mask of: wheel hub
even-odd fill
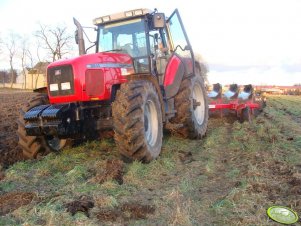
[[[147,100],[144,110],[144,122],[145,134],[148,145],[153,146],[156,144],[158,135],[158,116],[156,107],[153,101],[151,100]]]
[[[204,122],[205,116],[205,98],[201,88],[200,84],[196,83],[193,88],[192,97],[193,95],[193,112],[196,120],[199,125],[200,125]]]
[[[57,151],[61,150],[65,145],[66,144],[66,140],[60,139],[57,137],[53,136],[49,136],[45,138],[47,139],[46,140],[48,145],[52,150]]]

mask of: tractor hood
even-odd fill
[[[132,61],[131,57],[127,54],[113,53],[106,52],[104,53],[99,53],[83,55],[74,58],[66,59],[62,59],[54,62],[48,65],[48,68],[55,67],[63,65],[72,65],[77,66],[82,65],[80,66],[88,65],[92,63],[116,63],[131,64],[132,66]]]
[[[101,100],[106,100],[111,98],[111,89],[114,84],[118,84],[126,82],[126,76],[134,73],[134,70],[132,58],[127,54],[105,52],[105,53],[88,54],[69,59],[59,60],[48,65],[47,70],[47,81],[49,98],[51,103],[61,103],[82,101]]]

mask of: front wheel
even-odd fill
[[[72,141],[68,139],[60,139],[54,136],[28,136],[26,135],[24,115],[26,112],[35,107],[41,105],[49,104],[49,100],[47,94],[39,94],[32,99],[21,109],[18,121],[18,129],[17,134],[19,138],[19,146],[22,148],[24,157],[31,159],[37,158],[39,156],[43,156],[53,151],[58,151],[64,148],[68,144]]]
[[[116,98],[112,106],[112,111],[114,131],[115,131],[114,138],[120,153],[123,158],[131,161],[136,160],[146,162],[148,162],[158,157],[161,151],[163,131],[161,106],[156,88],[154,86],[151,82],[144,80],[133,80],[124,84],[123,83],[117,93]]]

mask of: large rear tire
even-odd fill
[[[19,146],[22,148],[24,157],[28,159],[32,159],[36,158],[40,156],[44,156],[53,151],[58,151],[65,147],[71,141],[64,139],[60,139],[56,137],[50,136],[26,136],[25,125],[26,123],[24,119],[24,114],[28,111],[34,107],[41,105],[49,104],[49,100],[47,94],[39,94],[29,101],[20,111],[18,122],[18,127],[17,134],[19,138]]]
[[[145,162],[149,162],[158,157],[161,151],[163,131],[162,114],[159,98],[155,87],[150,81],[144,80],[133,80],[126,83],[122,84],[120,89],[117,93],[116,98],[112,106],[113,124],[115,133],[114,138],[123,159],[132,161],[136,160]]]
[[[174,118],[172,118],[171,122],[177,124],[181,124],[181,127],[180,127],[174,131],[176,134],[181,136],[185,138],[198,139],[202,138],[206,133],[208,122],[208,114],[209,116],[208,108],[208,104],[206,91],[204,85],[203,79],[199,75],[191,77],[184,77],[182,81],[178,92],[175,98],[175,106],[176,114]]]

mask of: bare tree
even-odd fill
[[[37,30],[35,35],[39,38],[40,42],[41,40],[42,47],[46,49],[51,55],[52,61],[54,61],[60,59],[66,54],[69,52],[68,48],[70,48],[70,44],[72,37],[72,35],[68,34],[67,27],[63,26],[50,27],[50,26],[39,24],[40,27],[38,31]]]
[[[22,38],[21,45],[21,51],[20,56],[21,60],[22,72],[24,80],[23,85],[24,83],[24,89],[26,89],[26,67],[29,49],[28,46],[28,40],[24,38],[23,40]]]
[[[35,81],[35,88],[37,88],[37,85],[41,69],[41,61],[42,63],[40,56],[39,50],[40,46],[38,45],[36,50],[36,54],[38,59],[37,68],[37,75]]]
[[[9,75],[8,71],[4,70],[0,70],[0,81],[3,85],[4,88],[4,84],[8,82],[9,82]]]
[[[0,53],[2,53],[2,45],[3,43],[0,35]],[[1,36],[1,32],[0,34]]]
[[[19,37],[16,33],[10,32],[10,33],[7,39],[4,44],[5,45],[7,50],[8,50],[9,61],[10,65],[10,71],[11,77],[10,81],[11,83],[10,87],[12,88],[14,81],[15,83],[16,78],[16,74],[14,68],[14,62],[13,62],[17,52],[17,43],[19,39]]]

